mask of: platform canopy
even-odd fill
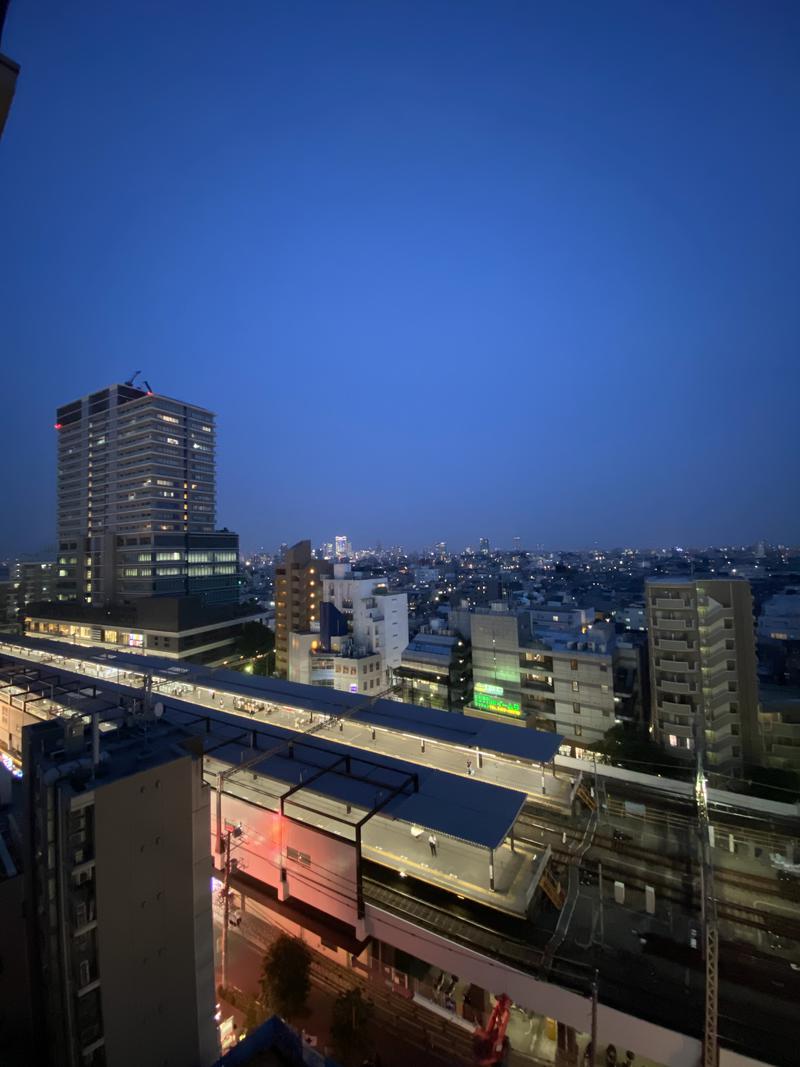
[[[556,733],[485,720],[477,717],[384,699],[375,701],[361,694],[346,693],[326,687],[301,684],[271,677],[255,676],[225,669],[210,669],[201,665],[146,655],[78,646],[35,638],[15,638],[14,642],[29,648],[45,649],[53,654],[95,663],[107,668],[138,671],[150,671],[186,684],[228,692],[246,699],[286,705],[309,713],[338,716],[346,713],[349,719],[367,725],[509,758],[538,763],[549,763],[558,752],[564,737]]]
[[[258,747],[265,750],[265,760],[247,767],[246,776],[263,775],[286,788],[277,788],[272,795],[284,795],[291,790],[293,803],[311,803],[311,794],[404,822],[487,849],[502,845],[527,799],[523,792],[380,755],[369,757],[364,750],[314,737],[300,738],[295,732],[271,725],[248,724],[258,735]],[[226,739],[221,745],[208,751],[208,756],[228,762],[232,769],[232,785],[236,781],[235,766],[254,755],[252,746]],[[234,725],[237,717],[216,711],[208,713],[216,723],[226,720],[229,727]],[[266,754],[273,747],[286,744],[279,753]],[[185,726],[187,718],[178,712]]]
[[[307,685],[274,678],[246,675],[232,671],[195,668],[190,679],[192,684],[229,691],[249,699],[286,704],[305,711],[336,716],[346,713],[350,720],[369,726],[410,734],[417,737],[531,762],[545,763],[551,761],[559,750],[563,737],[556,733],[486,720],[478,717],[385,699],[375,701],[363,695],[337,691],[327,687]]]

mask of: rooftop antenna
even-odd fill
[[[140,376],[141,372],[140,370],[137,370],[130,379],[126,380],[124,384],[130,387],[133,387],[135,382],[136,378]]]
[[[147,380],[143,380],[144,385],[147,391],[148,395],[153,395],[153,391],[148,381]]]

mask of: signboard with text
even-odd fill
[[[521,716],[521,706],[518,702],[509,700],[496,696],[479,692],[474,693],[474,706],[479,709],[519,717]]]

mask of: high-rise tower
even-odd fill
[[[215,416],[204,408],[162,396],[129,383],[113,385],[58,408],[55,426],[58,433],[58,599],[101,605],[143,597],[201,595],[206,603],[229,603],[238,601],[238,535],[215,529]]]

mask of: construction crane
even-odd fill
[[[130,379],[126,380],[124,384],[129,387],[134,388],[136,380],[141,374],[141,370],[137,370]],[[143,384],[148,395],[153,395],[153,391],[148,381],[143,379]]]
[[[476,1028],[473,1034],[473,1049],[478,1067],[496,1067],[504,1062],[506,1058],[509,1044],[506,1033],[510,1016],[511,999],[506,994],[502,994],[497,998],[486,1026]]]

